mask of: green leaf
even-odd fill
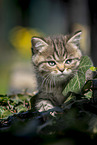
[[[13,114],[13,113],[8,110],[6,110],[6,107],[2,106],[0,106],[0,119],[5,118]]]
[[[18,95],[14,98],[9,99],[11,100],[15,103],[14,104],[24,103],[23,102],[18,96]]]
[[[88,69],[93,65],[92,62],[88,56],[83,56],[81,59],[80,64],[78,70],[78,71],[74,77],[72,78],[63,91],[64,92],[62,92],[64,96],[67,96],[69,92],[78,93],[80,92],[85,82],[85,74]]]
[[[7,117],[13,115],[13,113],[9,110],[5,110],[2,115],[2,118],[9,118]]]
[[[16,109],[18,113],[21,112],[27,111],[27,108],[22,105],[20,105],[14,108]]]
[[[93,80],[88,80],[84,85],[81,91],[82,91],[83,94],[87,92],[92,88],[93,84]]]
[[[89,91],[83,95],[85,95],[85,99],[86,97],[89,101],[91,99],[92,95],[92,91]]]
[[[4,117],[3,116],[3,114],[6,108],[2,106],[0,106],[0,118]]]
[[[97,71],[97,67],[92,66],[92,67],[89,68],[93,71]]]
[[[8,102],[9,101],[9,97],[4,96],[0,96],[0,103],[4,103],[3,104]]]

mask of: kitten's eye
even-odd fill
[[[64,63],[69,64],[72,62],[72,59],[67,59],[69,60],[65,60],[67,61]]]
[[[57,64],[53,61],[50,61],[47,63],[51,66],[55,66]]]

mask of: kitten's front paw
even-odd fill
[[[36,104],[36,108],[37,108],[39,112],[46,111],[50,109],[53,109],[54,107],[51,103],[51,102],[47,100],[43,100],[41,101]],[[51,114],[51,115],[55,117],[56,112],[54,111],[49,113]]]
[[[50,111],[50,115],[53,115],[51,116],[56,117],[57,112],[55,111],[51,112]]]

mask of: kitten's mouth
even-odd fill
[[[68,76],[68,74],[65,74],[63,73],[57,76],[60,78],[67,78]]]
[[[66,76],[64,74],[60,74],[59,77],[62,78]]]

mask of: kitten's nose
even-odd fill
[[[59,69],[61,73],[62,72],[64,71],[64,68],[61,68]]]
[[[63,72],[64,70],[64,64],[62,62],[61,64],[57,64],[59,65],[57,66],[60,72]]]

